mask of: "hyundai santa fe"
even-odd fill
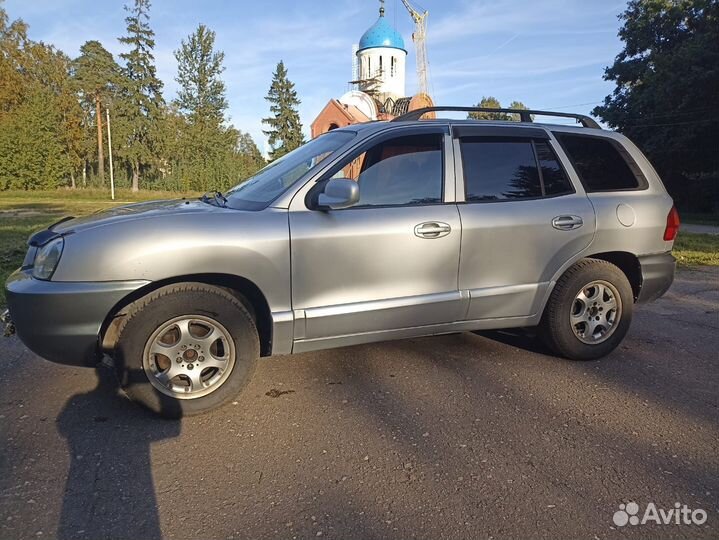
[[[605,357],[623,340],[630,326],[634,304],[658,299],[671,285],[676,263],[670,252],[680,223],[671,199],[651,164],[627,137],[602,129],[588,116],[513,110],[521,122],[440,119],[420,120],[423,114],[445,110],[482,111],[474,108],[437,107],[415,111],[391,121],[354,125],[328,132],[275,161],[225,194],[213,193],[196,200],[153,201],[114,208],[86,217],[64,220],[31,236],[23,265],[6,281],[9,317],[23,343],[39,355],[54,362],[92,366],[102,357],[111,358],[123,387],[131,398],[163,416],[177,416],[207,411],[234,398],[248,382],[259,358],[380,341],[462,331],[532,327],[556,354],[576,361]],[[574,117],[582,126],[532,123],[530,113]]]

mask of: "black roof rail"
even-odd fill
[[[498,113],[518,114],[521,122],[532,122],[532,115],[549,116],[567,118],[572,118],[581,123],[583,127],[601,129],[600,125],[592,118],[586,115],[574,113],[543,111],[538,110],[522,109],[489,108],[483,107],[443,106],[433,106],[414,110],[406,113],[391,120],[393,122],[411,121],[418,120],[425,114],[430,112],[447,111],[472,112]]]

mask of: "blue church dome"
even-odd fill
[[[359,50],[381,47],[396,48],[406,52],[404,41],[402,37],[387,21],[384,16],[384,9],[380,9],[380,16],[376,22],[364,33],[359,42]]]

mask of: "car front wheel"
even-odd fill
[[[540,335],[548,346],[558,354],[574,360],[589,360],[603,357],[615,349],[624,338],[630,326],[634,299],[631,286],[625,274],[616,266],[606,261],[597,259],[584,259],[569,269],[558,281],[549,298],[540,326]]]
[[[181,283],[160,288],[129,307],[125,320],[120,329],[118,344],[115,350],[115,363],[121,385],[130,398],[157,413],[172,418],[201,413],[219,407],[236,396],[251,378],[259,353],[259,338],[252,315],[234,295],[222,288],[199,283]]]

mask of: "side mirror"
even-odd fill
[[[327,182],[322,193],[320,193],[318,200],[318,209],[323,210],[330,209],[334,210],[348,208],[359,202],[360,196],[359,184],[355,180],[333,178]]]

